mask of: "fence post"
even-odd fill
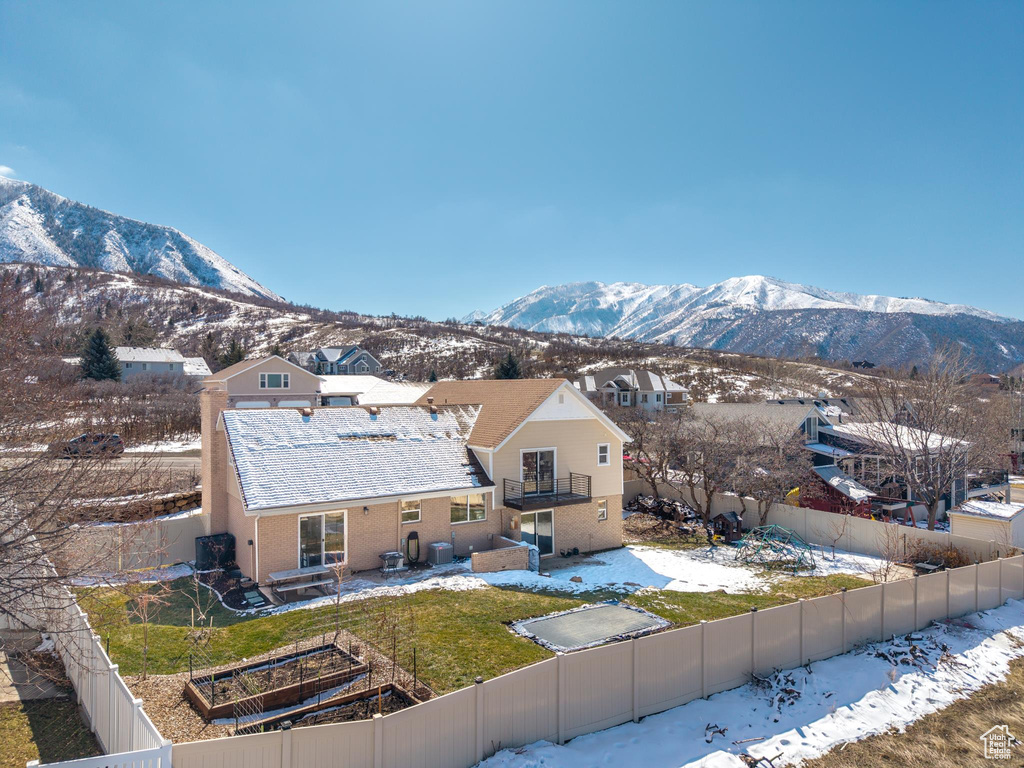
[[[117,717],[116,710],[114,704],[114,696],[115,686],[113,683],[115,676],[118,675],[119,665],[115,664],[111,664],[108,674],[108,741],[105,746],[108,753],[115,753],[120,751],[115,741],[117,737],[118,730],[116,721]]]
[[[484,701],[483,678],[477,675],[474,682],[475,696],[475,745],[476,761],[481,762],[484,757]]]
[[[135,748],[135,725],[138,721],[140,717],[140,713],[143,701],[137,698],[133,698],[131,716],[128,730],[129,736],[129,744],[128,751],[133,751]]]
[[[557,727],[558,745],[564,744],[565,718],[564,712],[565,706],[565,683],[563,671],[564,659],[565,657],[563,652],[556,652],[557,697],[556,701],[557,707]]]
[[[173,742],[164,738],[159,763],[160,768],[172,768],[173,763],[172,759],[173,755]]]
[[[281,751],[281,768],[291,768],[292,746],[292,722],[287,720],[281,723],[280,729],[282,734]]]
[[[948,568],[944,570],[946,577],[945,594],[946,602],[945,617],[950,619],[950,598],[951,582],[950,569]]]
[[[805,599],[801,598],[798,600],[799,608],[799,665],[803,666],[805,662],[804,622]]]
[[[757,660],[756,647],[757,634],[756,630],[757,622],[757,606],[750,607],[751,619],[751,670],[752,680],[757,668],[756,664]]]
[[[846,598],[847,588],[842,586],[841,591],[841,653],[845,654],[847,650],[847,628],[846,605]]]
[[[373,752],[374,760],[374,768],[382,768],[383,764],[383,722],[382,715],[378,713],[374,713],[372,717],[374,726],[374,748]]]
[[[999,567],[999,581],[998,604],[1000,607],[1003,603],[1003,593],[1002,562],[1003,558],[1000,555],[997,559],[997,563]]]
[[[918,606],[919,586],[919,574],[915,572],[913,581],[914,591],[913,631],[918,631],[918,620],[919,610]]]
[[[701,632],[701,664],[702,686],[702,698],[706,699],[708,694],[707,690],[708,686],[708,664],[707,641],[707,620],[700,620]]]
[[[975,599],[974,612],[978,612],[979,608],[979,564],[976,560],[974,567],[975,583],[974,587],[975,595]]]
[[[632,648],[632,716],[633,722],[639,722],[639,676],[638,672],[639,664],[639,656],[637,648],[637,640],[635,638],[630,641]]]
[[[881,598],[880,621],[880,641],[883,641],[885,637],[885,592],[886,582],[882,582],[880,592]]]

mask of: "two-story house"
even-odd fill
[[[114,352],[120,363],[122,372],[122,381],[141,375],[174,374],[180,375],[184,373],[185,365],[185,358],[176,350],[168,348],[145,348],[120,346],[115,348]]]
[[[375,374],[383,370],[380,361],[370,353],[355,345],[339,347],[322,347],[315,350],[289,353],[288,360],[314,373],[328,375]]]
[[[280,358],[241,362],[209,378],[201,397],[203,448],[203,510],[210,515],[210,531],[234,535],[237,564],[245,575],[262,584],[278,573],[342,563],[354,572],[380,566],[380,555],[390,551],[406,552],[410,540],[418,541],[423,552],[433,542],[449,542],[458,556],[490,548],[498,535],[535,544],[543,557],[567,550],[591,551],[621,546],[622,441],[628,438],[566,380],[450,382],[435,385],[414,404],[328,407],[314,405],[320,378]]]
[[[575,384],[581,393],[602,406],[612,405],[640,408],[644,410],[674,412],[687,404],[688,396],[686,388],[663,375],[651,371],[622,368],[609,368],[590,373],[579,378]]]

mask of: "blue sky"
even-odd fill
[[[588,280],[709,284],[739,274],[766,274],[830,288],[968,303],[1023,317],[1020,276],[1024,249],[1024,4],[1017,2],[576,2],[256,3],[0,2],[0,166],[60,194],[135,218],[178,227],[290,300],[338,309],[446,317],[494,307],[543,284]]]

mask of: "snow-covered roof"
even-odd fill
[[[186,357],[184,361],[183,371],[186,376],[205,377],[213,375],[207,363],[203,357]]]
[[[150,362],[161,363],[184,362],[185,358],[176,350],[168,348],[145,348],[120,346],[115,348],[115,353],[120,362]]]
[[[415,382],[396,382],[371,375],[321,375],[320,393],[326,396],[337,395],[358,397],[358,405],[404,405],[414,403],[431,388],[432,384]]]
[[[821,443],[815,442],[806,444],[802,447],[810,451],[835,458],[846,458],[854,455],[853,453],[844,449],[837,447],[828,445]]]
[[[343,503],[368,499],[442,492],[465,492],[492,486],[490,481],[467,447],[467,438],[481,410],[476,406],[440,406],[435,414],[426,406],[381,407],[376,415],[365,407],[317,408],[307,417],[301,410],[288,408],[225,410],[221,416],[247,510],[265,510],[334,502]]]
[[[813,467],[813,471],[825,482],[840,493],[854,501],[862,501],[878,495],[841,471],[839,467],[833,465]]]
[[[1011,520],[1019,514],[1024,511],[1024,504],[974,500],[968,500],[955,509],[950,510],[950,514],[962,514],[1004,520]]]
[[[920,452],[926,450],[952,449],[958,446],[966,448],[968,443],[964,441],[958,441],[936,433],[929,433],[901,424],[879,421],[877,422],[851,422],[819,427],[820,432],[856,442],[881,446],[898,445],[909,451]]]

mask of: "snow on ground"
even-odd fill
[[[112,573],[103,573],[90,576],[73,577],[70,581],[71,586],[87,587],[92,586],[102,586],[118,584],[131,584],[154,583],[173,580],[193,575],[193,566],[187,562],[178,564],[149,569]]]
[[[928,655],[916,664],[896,665],[875,652],[904,655],[909,644],[903,639],[873,645],[790,672],[799,695],[790,706],[775,707],[772,695],[750,684],[649,717],[637,724],[631,723],[577,738],[562,747],[541,741],[519,750],[504,750],[480,764],[480,768],[587,768],[612,764],[620,768],[678,768],[697,765],[718,768],[745,768],[739,755],[746,752],[755,758],[772,758],[776,765],[797,763],[824,753],[841,744],[905,726],[966,696],[985,685],[1005,679],[1011,659],[1024,655],[1024,602],[1010,601],[1000,608],[931,626],[915,636],[914,643]],[[725,735],[705,733],[708,723],[727,729]],[[759,738],[763,740],[738,744],[733,742]],[[944,645],[951,656],[942,656]]]
[[[518,570],[493,573],[473,573],[468,563],[458,563],[445,567],[409,572],[384,578],[374,573],[361,574],[344,584],[341,600],[345,602],[383,596],[405,595],[426,589],[467,590],[493,586],[535,591],[543,590],[579,594],[596,591],[612,591],[627,594],[646,588],[686,592],[707,592],[723,590],[731,594],[768,588],[775,579],[792,575],[786,572],[773,574],[736,562],[733,547],[723,547],[677,550],[632,545],[596,555],[575,559],[573,563],[565,566],[558,560],[542,560],[542,573]],[[878,558],[836,550],[834,558],[831,552],[815,552],[815,571],[801,571],[797,575],[819,575],[850,574],[868,577],[882,563]],[[332,602],[337,598],[333,595],[279,606],[277,612],[318,607]]]
[[[194,438],[186,440],[177,440],[159,441],[132,446],[125,448],[125,453],[177,453],[201,449],[201,440],[198,436]]]

